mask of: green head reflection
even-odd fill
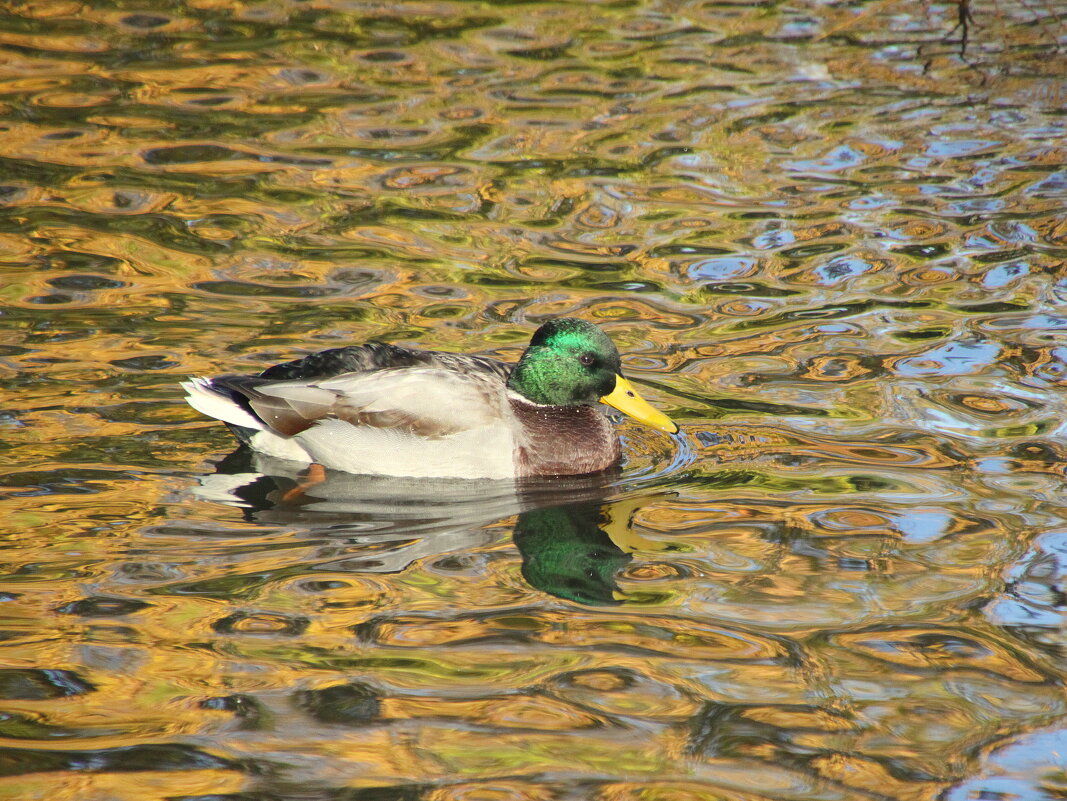
[[[601,526],[601,504],[582,503],[572,505],[544,508],[526,512],[520,515],[514,530],[514,541],[522,556],[522,575],[533,587],[560,598],[595,605],[613,605],[621,603],[622,596],[613,576],[633,558],[615,544]]]
[[[633,516],[637,509],[649,503],[649,497],[618,500],[610,503],[586,502],[540,508],[524,512],[519,515],[513,534],[514,541],[522,557],[522,575],[533,587],[557,597],[592,605],[618,605],[628,598],[616,584],[615,577],[631,559],[633,550],[662,550],[668,546],[642,538],[633,529]]]

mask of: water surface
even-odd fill
[[[0,488],[5,520],[0,598],[0,794],[17,799],[442,800],[1055,799],[1065,792],[1064,598],[1067,191],[1065,19],[1054,3],[973,3],[965,30],[956,4],[611,3],[61,2],[11,3],[0,12]],[[256,370],[311,350],[374,339],[516,359],[537,324],[562,314],[596,321],[620,344],[628,376],[683,427],[678,440],[625,423],[626,463],[617,475],[532,486],[392,483],[340,476],[302,494],[292,470],[230,456],[230,434],[183,404],[176,382],[188,376]]]

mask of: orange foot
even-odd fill
[[[282,501],[286,503],[296,503],[300,500],[307,490],[316,485],[325,481],[326,477],[325,469],[321,464],[315,463],[311,463],[303,480],[295,487],[287,491],[282,497]]]

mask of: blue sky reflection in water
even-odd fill
[[[0,588],[0,796],[23,799],[619,799],[1054,799],[1064,795],[1064,600],[1067,187],[1064,22],[1054,3],[972,2],[964,29],[958,4],[388,3],[190,0],[165,3],[14,3],[0,11],[0,411],[5,556]],[[628,459],[617,476],[544,484],[410,485],[338,475],[302,494],[293,470],[232,455],[229,434],[182,404],[177,382],[191,375],[254,371],[311,350],[375,339],[515,359],[539,322],[562,314],[594,320],[613,336],[640,391],[684,426],[680,441],[623,423]]]

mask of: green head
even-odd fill
[[[542,325],[534,334],[528,348],[512,371],[508,381],[509,388],[537,404],[570,406],[594,404],[614,391],[621,369],[619,352],[607,335],[594,325],[575,318],[559,318]]]

